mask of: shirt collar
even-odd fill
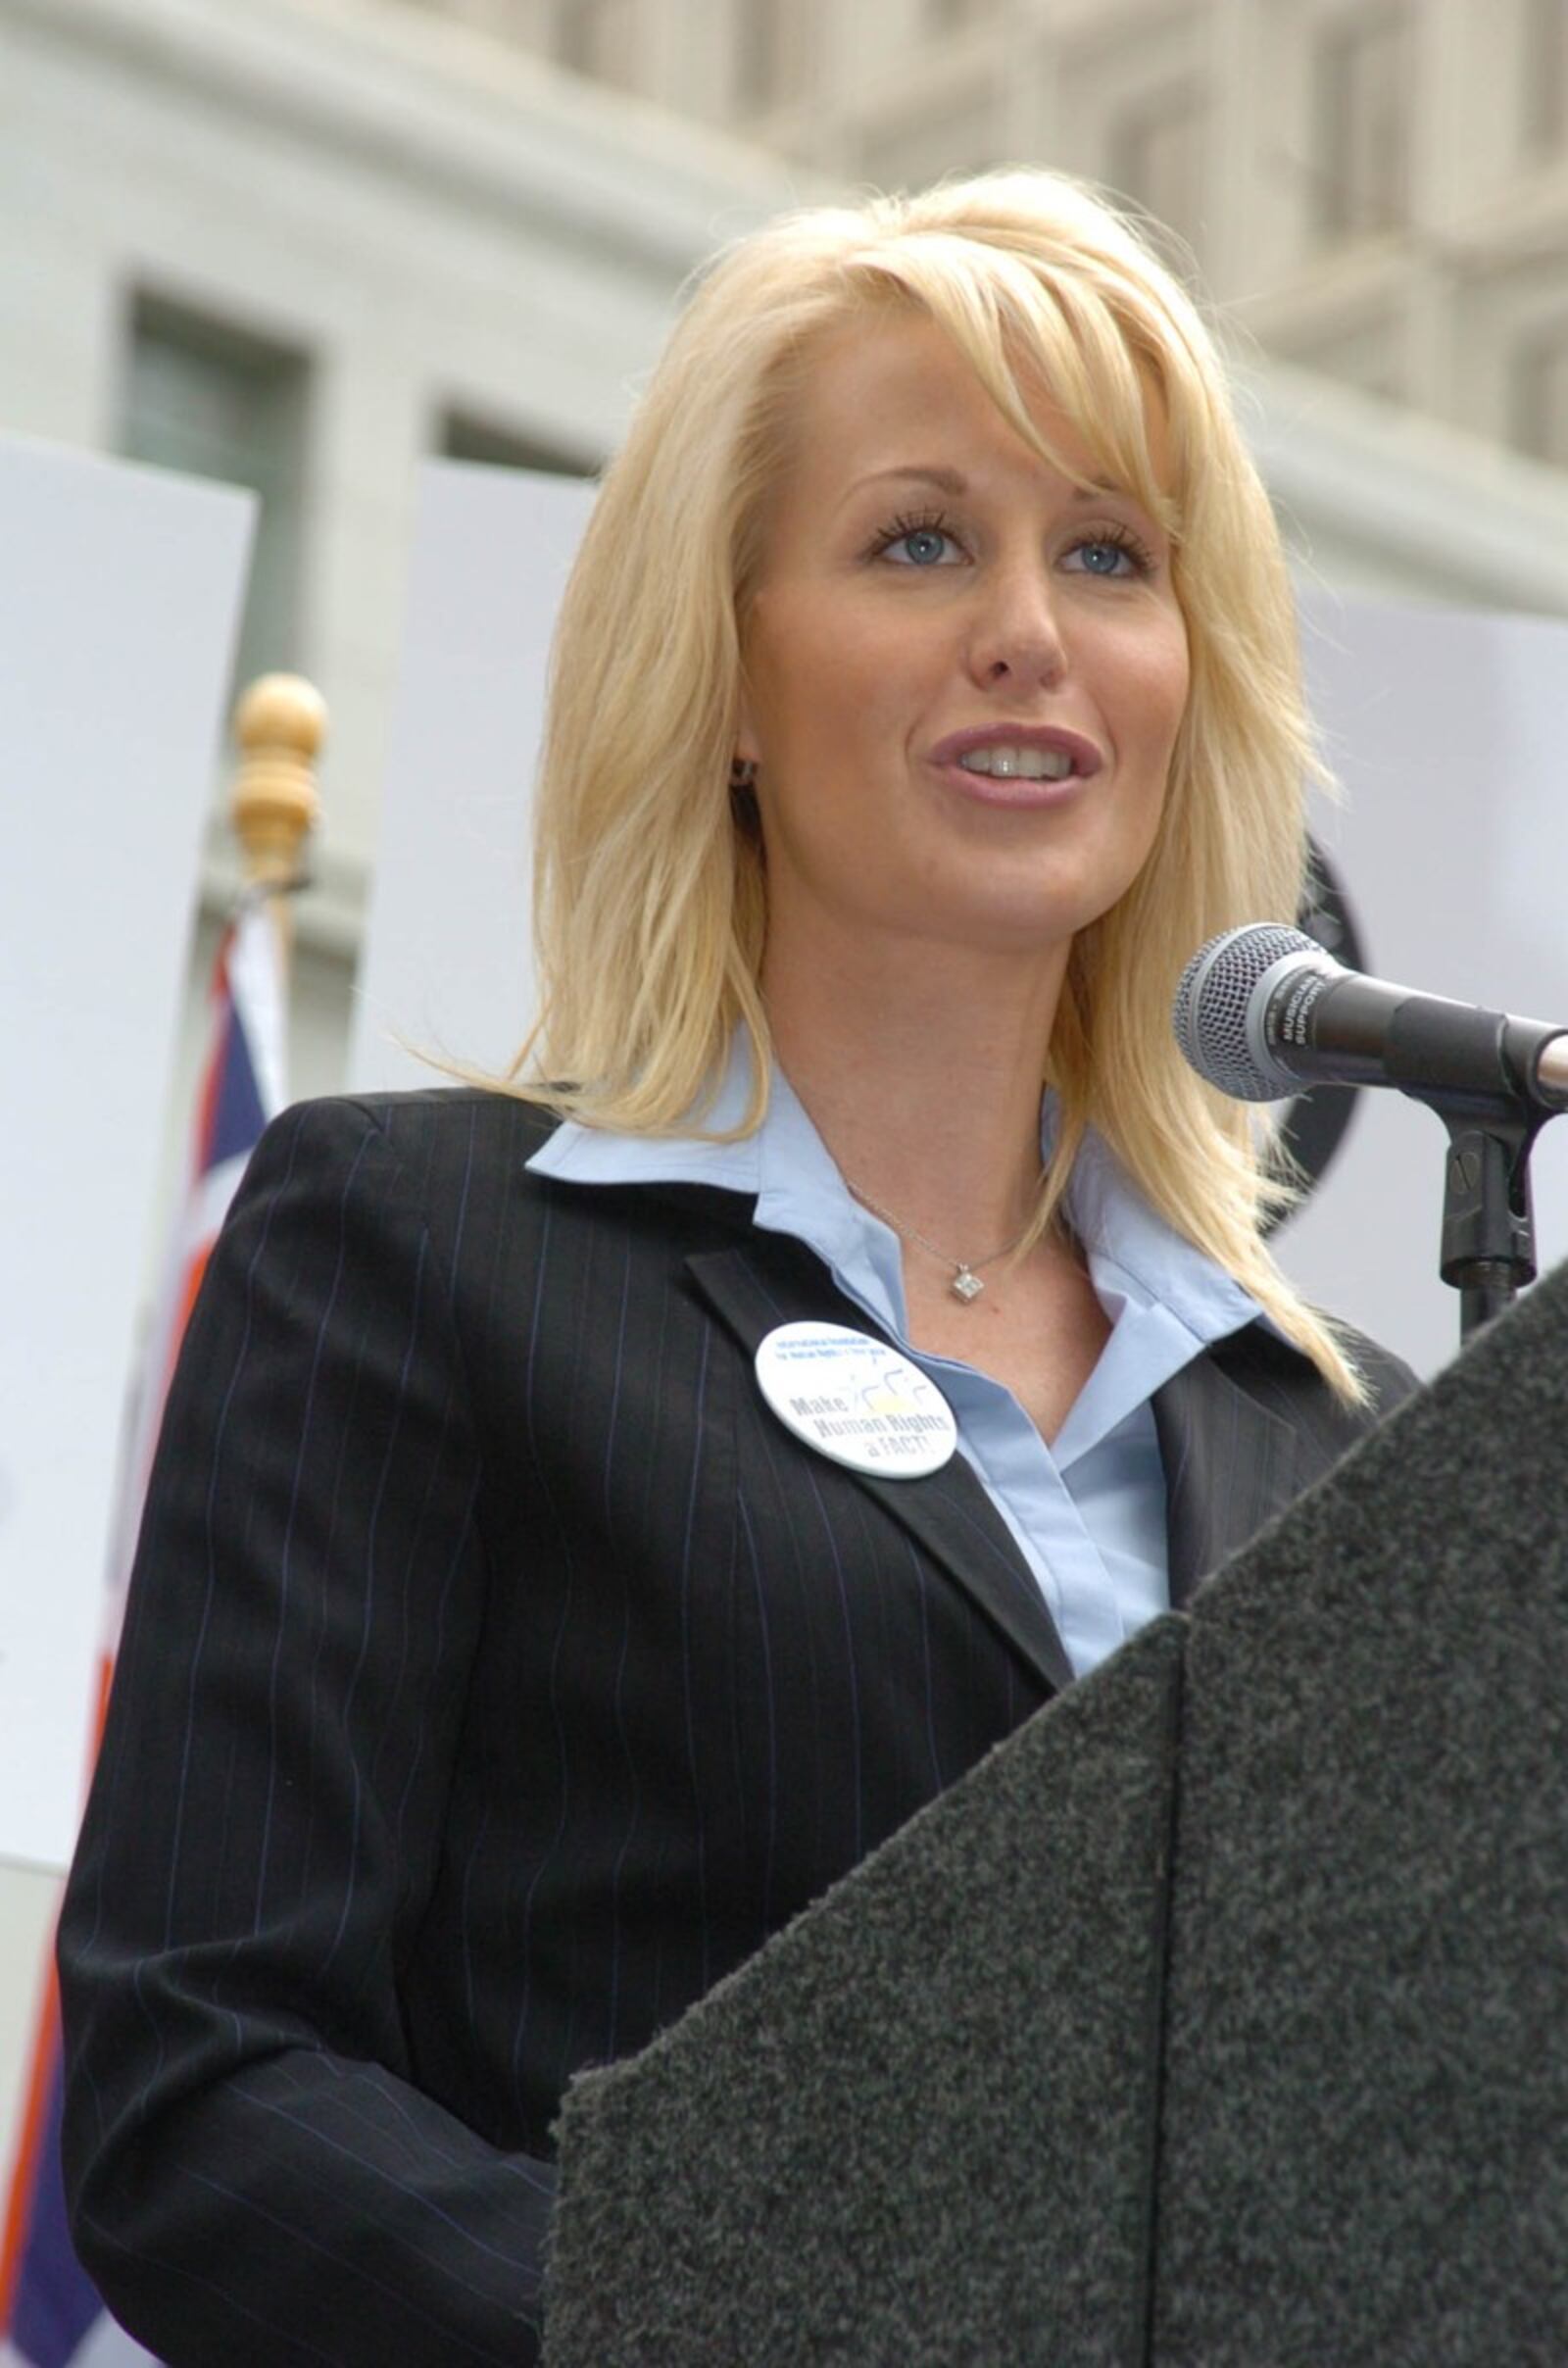
[[[722,1143],[711,1138],[743,1122],[750,1091],[750,1065],[745,1031],[737,1029],[716,1095],[701,1122],[704,1133],[644,1135],[587,1126],[565,1118],[525,1164],[531,1172],[573,1183],[606,1184],[680,1182],[714,1186],[755,1195],[760,1189],[762,1140],[774,1123],[779,1078],[775,1070],[769,1112],[762,1128],[744,1138]]]
[[[532,1172],[575,1184],[695,1183],[755,1197],[754,1222],[765,1230],[790,1234],[811,1245],[838,1276],[868,1259],[903,1326],[903,1294],[898,1236],[854,1198],[804,1107],[777,1066],[772,1072],[767,1113],[760,1130],[736,1141],[713,1141],[711,1136],[742,1121],[750,1093],[750,1057],[745,1030],[738,1030],[702,1135],[643,1136],[588,1127],[566,1118],[526,1164]],[[1266,1314],[1251,1295],[1150,1208],[1092,1128],[1079,1149],[1067,1194],[1067,1215],[1086,1255],[1097,1294],[1114,1318],[1125,1305],[1144,1311],[1162,1307],[1198,1343],[1208,1344]],[[1050,1095],[1043,1106],[1042,1150],[1049,1157],[1055,1116]]]

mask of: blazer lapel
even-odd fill
[[[1183,1608],[1198,1583],[1247,1542],[1298,1492],[1298,1439],[1292,1425],[1262,1405],[1208,1351],[1188,1363],[1154,1393],[1152,1406],[1167,1488],[1170,1600],[1173,1607]]]
[[[972,1468],[958,1454],[942,1470],[923,1479],[900,1481],[839,1467],[911,1535],[926,1554],[1010,1642],[1040,1681],[1054,1691],[1072,1683],[1071,1665],[1036,1582]],[[797,1320],[837,1322],[870,1334],[876,1330],[862,1311],[842,1298],[811,1252],[783,1236],[755,1234],[733,1249],[693,1255],[684,1261],[697,1290],[750,1357],[776,1325]]]

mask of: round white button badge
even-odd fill
[[[955,1453],[957,1436],[956,1418],[940,1391],[918,1367],[888,1345],[850,1328],[830,1323],[796,1321],[774,1328],[760,1343],[755,1358],[759,1386],[769,1407],[792,1433],[829,1459],[854,1470],[888,1478],[919,1478],[940,1469]]]

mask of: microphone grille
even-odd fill
[[[1304,954],[1323,960],[1323,948],[1298,929],[1276,923],[1251,923],[1224,932],[1207,942],[1188,961],[1174,998],[1173,1025],[1182,1054],[1201,1077],[1224,1093],[1241,1100],[1274,1101],[1291,1091],[1261,1065],[1250,1041],[1248,1022],[1253,996],[1261,980],[1282,959]]]

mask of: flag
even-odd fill
[[[160,1291],[137,1394],[126,1424],[118,1506],[111,1543],[92,1743],[94,1753],[101,1730],[141,1508],[162,1412],[184,1327],[210,1251],[262,1128],[283,1103],[283,1002],[276,934],[261,895],[246,898],[219,947],[210,993],[209,1038],[197,1099],[186,1186]],[[68,2232],[60,2167],[61,2061],[58,2004],[51,1964],[46,1977],[0,2251],[0,2368],[131,2368],[151,2357],[116,2325],[76,2260]]]

